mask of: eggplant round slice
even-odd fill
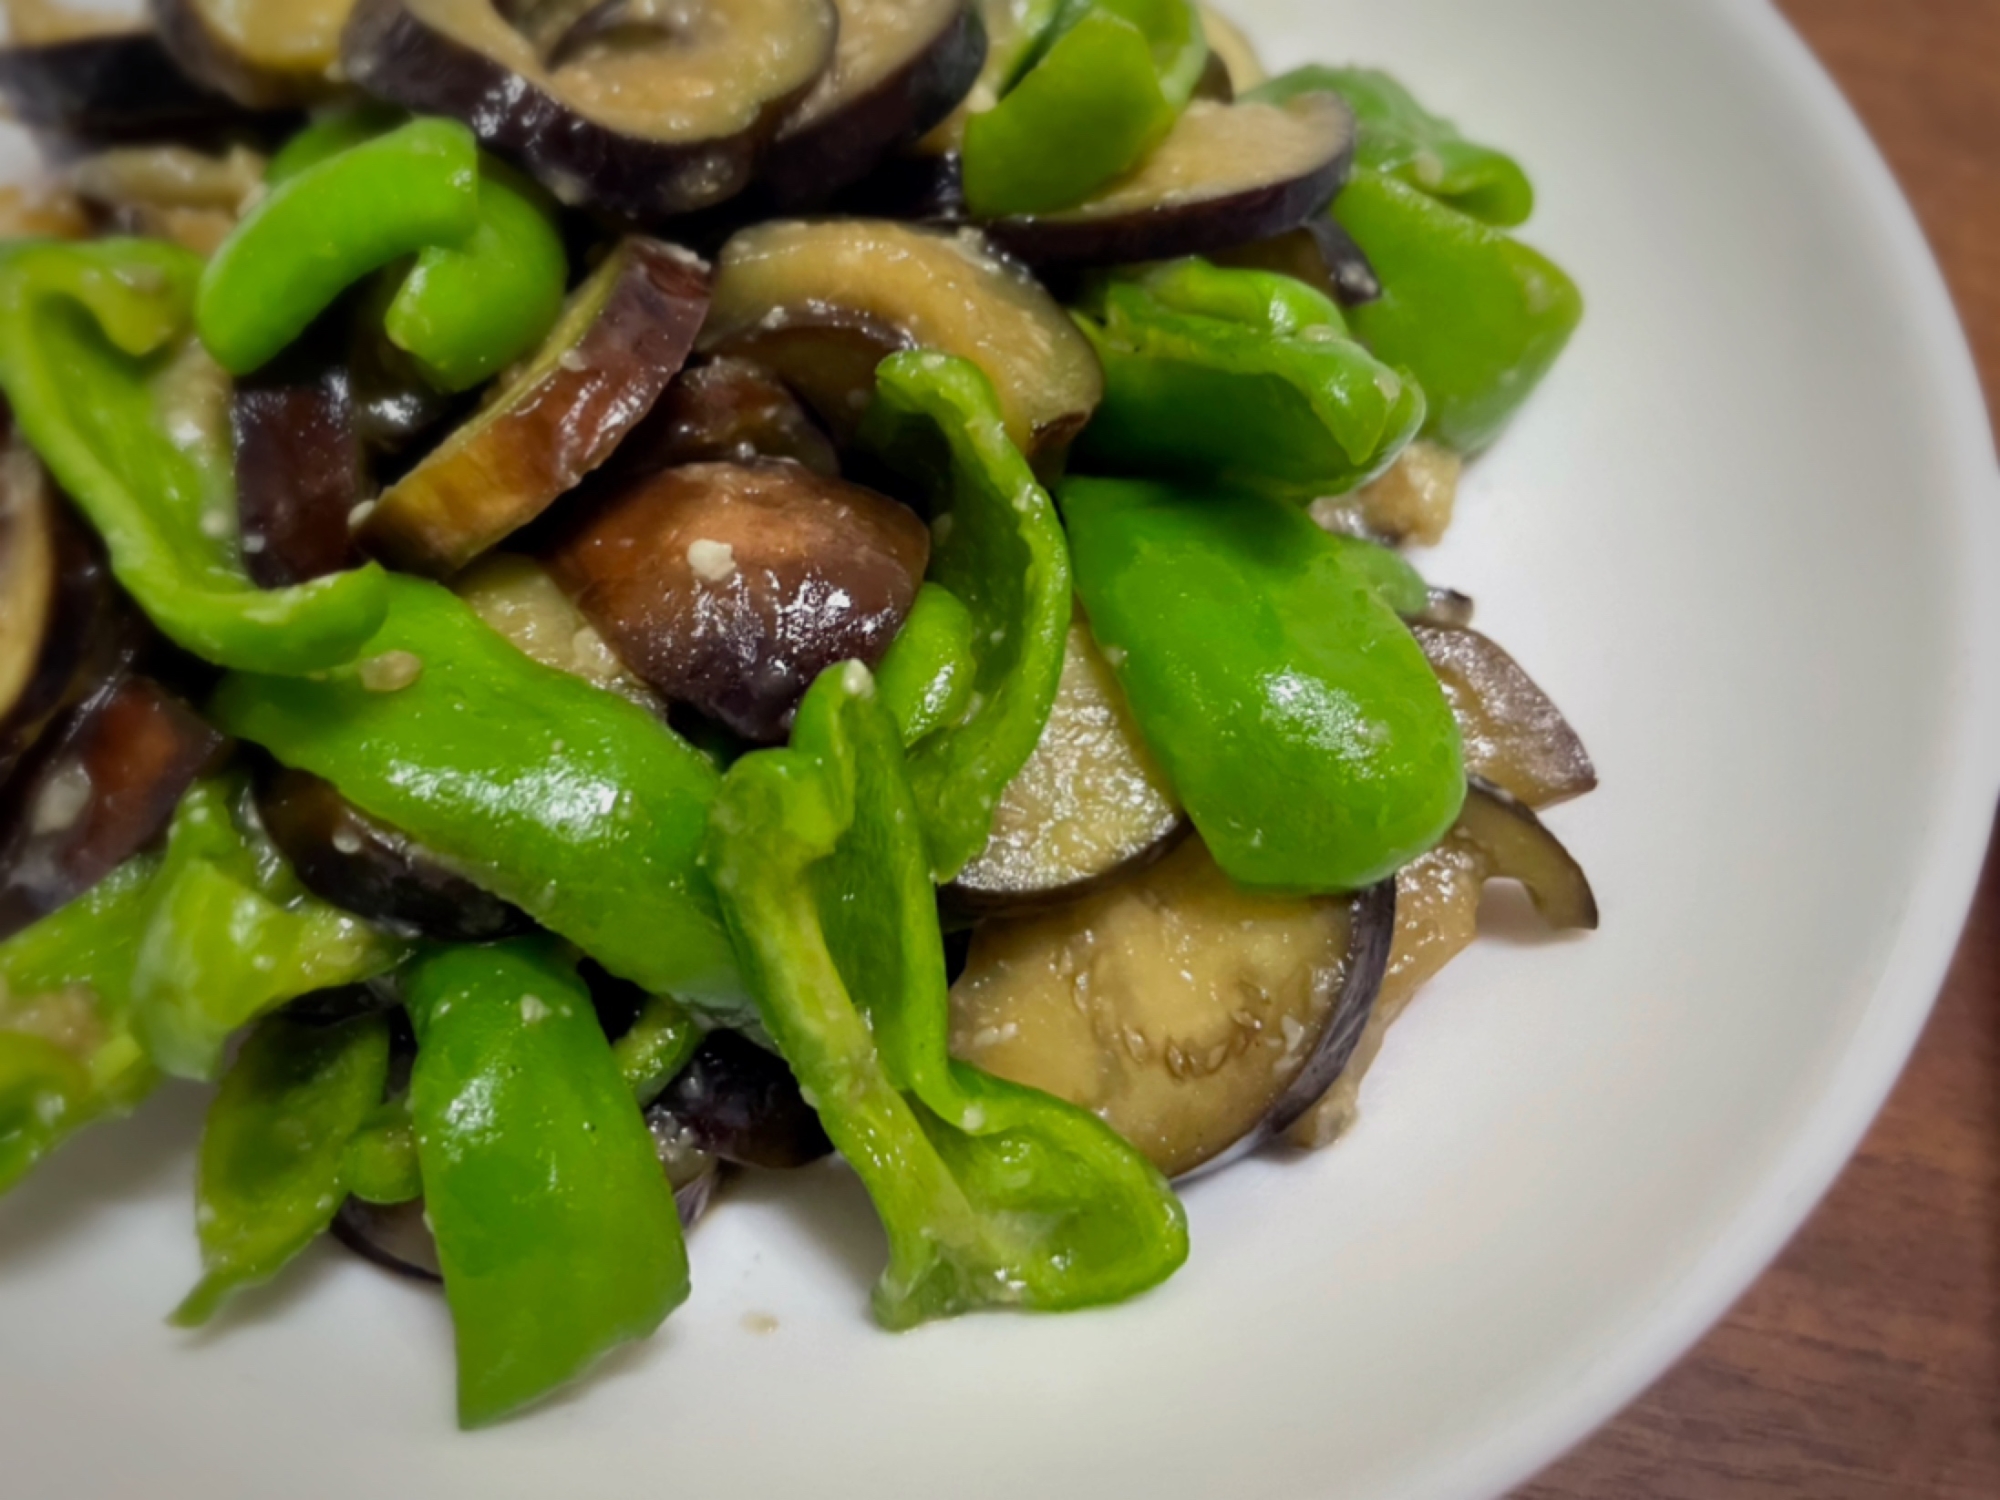
[[[966,968],[952,988],[952,1054],[999,1076],[1045,1090],[1097,1113],[1170,1176],[1183,1174],[1288,1124],[1335,1080],[1366,1023],[1387,957],[1394,905],[1379,889],[1354,897],[1301,899],[1245,892],[1227,880],[1199,840],[1190,838],[1156,864],[1111,890],[1058,911],[1015,921],[992,920],[975,932]]]
[[[1068,315],[1033,277],[997,256],[975,230],[935,231],[886,220],[775,221],[743,231],[728,241],[717,264],[714,305],[699,346],[706,352],[739,356],[768,367],[802,395],[839,439],[849,438],[872,399],[875,365],[898,350],[925,347],[969,358],[992,380],[1014,443],[1030,456],[1060,450],[1082,427],[1102,397],[1103,375],[1095,355]]]
[[[1475,941],[1483,889],[1488,880],[1507,879],[1523,882],[1542,917],[1558,930],[1587,930],[1597,926],[1597,905],[1586,875],[1568,851],[1526,806],[1493,786],[1473,781],[1459,822],[1439,845],[1398,872],[1395,933],[1380,995],[1346,1070],[1326,1093],[1289,1128],[1287,1138],[1297,1146],[1317,1150],[1337,1140],[1356,1120],[1361,1085],[1389,1030],[1424,984]]]
[[[1075,267],[1122,264],[1213,254],[1295,228],[1329,205],[1349,175],[1355,142],[1354,118],[1345,104],[1330,93],[1307,93],[1282,105],[1196,100],[1188,106],[1168,136],[1138,168],[1074,208],[1053,213],[996,219],[985,226],[994,243],[1033,265]]]
[[[808,1105],[784,1059],[731,1031],[711,1031],[684,1069],[646,1113],[657,1139],[666,1136],[731,1163],[770,1169],[790,1169],[805,1166],[830,1154],[833,1149],[812,1107]]]
[[[1460,728],[1468,774],[1503,789],[1535,810],[1588,793],[1597,786],[1597,773],[1586,748],[1555,704],[1505,650],[1475,629],[1418,622],[1410,626],[1439,679]]]
[[[620,446],[610,466],[620,476],[649,474],[684,463],[788,459],[826,477],[839,477],[839,459],[830,441],[787,386],[764,368],[743,360],[717,357],[681,370],[644,423]]]
[[[916,139],[951,112],[978,78],[987,54],[986,34],[977,5],[968,0],[835,0],[839,15],[838,41],[832,65],[782,125],[763,169],[763,179],[775,202],[786,211],[818,204],[867,174],[889,151]]]
[[[359,533],[361,545],[404,570],[446,577],[536,517],[606,460],[630,430],[643,420],[686,359],[709,305],[707,269],[685,252],[657,240],[627,236],[575,293],[541,350],[483,408],[365,511]]]
[[[668,706],[618,659],[596,629],[541,563],[515,553],[489,554],[456,578],[452,588],[483,621],[533,660],[620,695],[664,719]]]
[[[355,0],[148,0],[163,44],[187,75],[251,109],[268,110],[308,104],[330,95],[336,88],[342,34]]]
[[[359,0],[342,45],[347,74],[366,91],[416,111],[462,119],[489,146],[518,161],[562,202],[589,204],[644,222],[705,209],[735,196],[749,184],[768,141],[833,61],[839,19],[830,0],[689,0],[676,6],[622,6],[604,25],[520,30],[492,0]],[[575,15],[577,7],[514,6],[512,11]]]
[[[308,890],[334,905],[408,936],[458,943],[492,942],[532,930],[532,923],[514,907],[478,887],[413,840],[360,811],[327,782],[302,771],[282,769],[260,782],[255,805],[264,828]]]
[[[235,102],[189,78],[151,30],[131,30],[0,47],[0,93],[21,125],[89,140],[120,140],[175,135],[241,122],[244,113]]]
[[[952,910],[969,915],[1019,913],[1081,899],[1165,854],[1192,826],[1132,721],[1114,675],[1079,615],[1070,628],[1057,695],[1038,746],[1000,799],[989,844],[943,892]]]
[[[906,619],[929,560],[930,532],[913,511],[877,493],[780,461],[745,464],[695,464],[668,470],[613,493],[590,508],[547,557],[552,573],[625,664],[665,697],[695,707],[753,742],[783,740],[799,699],[823,669],[848,659],[877,664]]]

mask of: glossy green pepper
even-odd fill
[[[455,121],[425,119],[326,157],[284,180],[255,206],[215,254],[202,275],[194,316],[201,339],[218,362],[234,375],[257,369],[295,340],[347,288],[381,266],[432,246],[465,244],[479,220],[478,152],[471,132]]]
[[[966,123],[962,155],[964,190],[969,211],[980,217],[1043,213],[1069,207],[1139,163],[1168,133],[1191,96],[1208,56],[1199,12],[1190,0],[1081,0],[1065,7],[1042,37],[1015,86],[991,109],[973,114]]]
[[[380,1102],[348,1142],[342,1166],[343,1177],[351,1195],[370,1203],[389,1205],[411,1201],[422,1195],[422,1183],[413,1122],[406,1095]]]
[[[224,680],[208,706],[216,724],[335,784],[350,801],[414,838],[650,994],[671,994],[707,1009],[719,1024],[745,1019],[734,959],[698,858],[708,807],[720,778],[710,761],[643,709],[612,693],[529,659],[445,588],[397,574],[390,579],[390,616],[360,665],[323,674],[319,680],[234,675]]]
[[[1338,561],[1350,575],[1364,582],[1398,615],[1407,619],[1423,614],[1430,604],[1430,589],[1421,575],[1408,560],[1392,548],[1367,539],[1334,533],[1328,537]]]
[[[917,742],[910,754],[909,778],[923,817],[936,878],[948,881],[987,845],[998,800],[1038,744],[1059,685],[1072,604],[1068,551],[1054,506],[1010,441],[991,384],[975,364],[933,351],[910,351],[886,359],[877,369],[875,399],[861,428],[864,443],[941,498],[934,519],[930,575],[969,612],[975,671],[962,713]]]
[[[123,865],[81,897],[0,944],[0,1194],[5,1192],[75,1131],[96,1120],[126,1114],[149,1093],[159,1078],[129,1024],[129,977],[158,859],[144,855]]]
[[[1437,842],[1457,816],[1465,788],[1458,729],[1438,681],[1409,630],[1337,543],[1294,506],[1253,495],[1194,492],[1151,483],[1071,478],[1061,488],[1081,600],[1146,738],[1221,868],[1242,886],[1306,893],[1346,892],[1376,883]]]
[[[649,1336],[688,1293],[686,1254],[671,1187],[583,986],[557,943],[536,938],[491,947],[442,950],[412,966],[405,998],[419,1041],[410,1090],[428,1218],[434,1232],[456,1334],[460,1423],[467,1428],[491,1424],[569,1382],[618,1344]]]
[[[620,1072],[636,1101],[643,1107],[653,1102],[682,1070],[700,1045],[703,1033],[686,1009],[668,996],[650,996],[632,1026],[613,1044],[613,1054]]]
[[[1335,204],[1335,216],[1368,256],[1382,284],[1382,297],[1349,312],[1355,330],[1380,359],[1412,371],[1431,402],[1426,434],[1461,452],[1476,452],[1494,439],[1552,366],[1582,318],[1583,300],[1572,280],[1544,255],[1391,176],[1358,170]]]
[[[328,1228],[348,1192],[347,1163],[350,1144],[381,1100],[390,1061],[387,1019],[373,1014],[333,1025],[313,1025],[275,1016],[256,1027],[226,1075],[208,1113],[199,1159],[196,1217],[205,1274],[173,1316],[172,1322],[188,1328],[206,1323],[236,1291],[269,1280]]]
[[[293,998],[383,974],[407,957],[408,946],[308,894],[250,820],[236,814],[245,794],[239,777],[197,782],[176,813],[160,870],[155,877],[131,976],[133,1023],[151,1058],[170,1075],[201,1079],[216,1076],[229,1038],[239,1029]]]
[[[827,1133],[866,1185],[889,1237],[889,1264],[873,1295],[877,1318],[892,1329],[995,1304],[1053,1311],[1117,1301],[1170,1276],[1186,1257],[1186,1223],[1169,1187],[1145,1158],[1087,1111],[948,1059],[946,971],[935,898],[896,726],[860,663],[825,671],[801,701],[789,748],[755,752],[732,766],[712,815],[708,860],[765,1025],[819,1113]]]
[[[1358,129],[1355,165],[1392,176],[1468,215],[1499,227],[1518,226],[1530,217],[1534,204],[1534,189],[1522,167],[1508,154],[1467,140],[1451,122],[1429,113],[1398,80],[1378,70],[1310,65],[1273,78],[1247,93],[1247,99],[1281,104],[1303,92],[1324,91],[1339,94],[1354,111]]]
[[[962,717],[971,700],[976,672],[972,616],[960,600],[939,584],[924,582],[905,622],[876,671],[879,693],[900,727],[907,747],[935,730]]]
[[[1077,316],[1105,368],[1105,398],[1074,448],[1073,464],[1093,472],[1161,474],[1303,500],[1346,492],[1383,471],[1418,432],[1425,417],[1425,392],[1405,370],[1390,367],[1348,335],[1340,310],[1325,296],[1274,272],[1219,268],[1196,260],[1137,278],[1109,280],[1091,301],[1097,316]]]
[[[201,263],[185,251],[163,243],[114,239],[78,244],[27,246],[0,261],[0,377],[20,430],[103,539],[118,579],[165,634],[187,650],[222,665],[276,673],[310,671],[344,662],[379,627],[387,607],[386,578],[372,566],[274,592],[257,589],[242,568],[223,397],[226,391],[203,354],[182,340]]]

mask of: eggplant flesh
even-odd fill
[[[532,923],[514,907],[485,891],[410,838],[359,811],[330,784],[305,772],[282,769],[260,780],[255,803],[264,828],[308,890],[336,906],[408,936],[463,943],[491,942],[532,930]]]
[[[351,382],[344,359],[295,361],[289,353],[257,373],[236,382],[230,408],[244,569],[261,588],[283,588],[348,569],[357,559],[349,518],[367,495],[367,474]]]
[[[1297,228],[1329,205],[1346,180],[1353,158],[1356,125],[1346,105],[1330,93],[1307,93],[1286,104],[1191,102],[1164,141],[1137,168],[1074,208],[1046,214],[995,219],[985,226],[994,242],[1032,265],[1077,267],[1125,264],[1220,252]]]
[[[163,44],[188,76],[251,109],[268,110],[311,104],[335,92],[342,32],[355,0],[148,0]]]
[[[1288,1129],[1288,1141],[1312,1150],[1333,1144],[1357,1119],[1361,1086],[1391,1027],[1422,987],[1476,939],[1483,888],[1490,879],[1522,881],[1545,920],[1559,930],[1588,930],[1597,926],[1597,903],[1582,868],[1530,809],[1500,789],[1474,781],[1458,824],[1439,845],[1398,872],[1395,933],[1379,998],[1347,1068],[1328,1091]]]
[[[665,719],[668,706],[618,659],[601,635],[542,564],[519,554],[497,553],[486,556],[454,580],[453,590],[491,627],[535,661],[616,693]]]
[[[789,1169],[806,1166],[833,1151],[813,1109],[806,1101],[784,1059],[732,1031],[711,1031],[684,1069],[646,1112],[653,1129],[724,1161],[767,1169]]]
[[[1409,444],[1385,472],[1357,491],[1314,501],[1309,513],[1325,530],[1362,537],[1394,546],[1409,544],[1434,546],[1442,541],[1452,521],[1463,468],[1462,457],[1444,446],[1420,439]]]
[[[1394,900],[1379,889],[1356,897],[1289,898],[1239,890],[1224,876],[1199,840],[1191,837],[1162,860],[1112,889],[1058,911],[1016,920],[993,919],[976,930],[965,970],[952,988],[951,1045],[954,1056],[1002,1077],[1040,1088],[1097,1113],[1172,1177],[1267,1139],[1276,1119],[1287,1126],[1338,1076],[1364,1029],[1386,961]]]
[[[694,0],[673,8],[672,25],[632,24],[523,30],[490,0],[359,0],[342,44],[348,75],[366,91],[416,111],[462,119],[490,147],[518,161],[563,203],[595,206],[644,222],[705,209],[735,196],[749,185],[772,135],[833,61],[839,19],[830,0]]]
[[[1088,419],[1102,395],[1102,372],[1087,341],[1045,289],[1018,267],[997,256],[976,231],[936,231],[887,220],[772,221],[738,233],[723,249],[717,265],[714,305],[699,344],[704,352],[741,356],[769,368],[804,397],[840,441],[851,437],[872,396],[875,365],[896,350],[923,347],[970,358],[994,384],[1012,440],[1029,455],[1058,452]]]
[[[1588,793],[1597,785],[1597,773],[1585,746],[1554,703],[1503,648],[1470,627],[1414,622],[1411,628],[1438,677],[1460,729],[1468,774],[1502,789],[1536,810]]]
[[[1080,614],[1071,624],[1056,698],[1038,746],[999,800],[990,843],[944,891],[950,908],[971,915],[1021,912],[1082,898],[1168,852],[1190,827],[1174,794],[1132,721],[1115,677]]]
[[[241,212],[261,186],[265,161],[259,153],[239,143],[214,154],[175,144],[121,145],[81,159],[69,168],[66,179],[78,198],[101,211],[111,232],[172,240],[204,256],[211,255],[236,227]]]

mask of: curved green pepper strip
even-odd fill
[[[256,370],[292,342],[345,290],[374,269],[432,246],[463,244],[478,224],[478,155],[472,132],[454,121],[425,118],[326,158],[290,176],[260,201],[218,250],[203,274],[196,303],[196,323],[201,339],[218,362],[234,375]]]
[[[474,388],[540,345],[562,312],[568,280],[567,254],[546,193],[489,156],[480,157],[477,216],[473,230],[461,246],[431,246],[422,251],[389,306],[383,324],[390,341],[410,355],[420,374],[439,391],[454,393]]]
[[[212,1079],[221,1067],[226,1042],[236,1031],[294,997],[382,975],[404,959],[409,949],[361,920],[310,896],[264,839],[233,814],[242,797],[242,780],[231,776],[195,784],[176,814],[145,918],[131,977],[134,1027],[157,1066],[173,1076]]]
[[[700,1045],[703,1032],[685,1008],[667,996],[650,996],[632,1027],[613,1044],[613,1054],[622,1076],[640,1107],[652,1104],[686,1065]]]
[[[1053,504],[1007,436],[996,397],[984,373],[966,360],[926,350],[894,355],[878,367],[875,400],[863,422],[862,439],[892,464],[948,499],[934,519],[930,576],[962,602],[971,617],[975,674],[963,713],[924,738],[912,751],[909,772],[938,880],[949,880],[987,845],[998,800],[1038,744],[1059,685],[1072,604],[1068,549]]]
[[[1430,400],[1426,434],[1465,454],[1488,445],[1537,387],[1581,321],[1584,301],[1572,279],[1542,254],[1394,178],[1363,170],[1356,173],[1335,204],[1335,215],[1369,257],[1383,285],[1382,297],[1350,311],[1351,325],[1380,359],[1412,371]]]
[[[5,1192],[75,1131],[96,1120],[129,1113],[159,1080],[129,1024],[129,979],[158,858],[144,855],[126,863],[74,902],[0,943],[0,1194]]]
[[[419,1044],[410,1091],[428,1219],[434,1231],[456,1333],[460,1425],[470,1429],[497,1421],[575,1378],[615,1345],[650,1335],[689,1291],[686,1254],[671,1188],[582,984],[556,942],[538,939],[436,952],[411,968],[404,993]]]
[[[1162,263],[1100,280],[1080,306],[1101,320],[1104,316],[1109,289],[1125,283],[1138,286],[1162,307],[1174,312],[1218,319],[1284,338],[1306,334],[1321,342],[1348,334],[1347,325],[1339,305],[1323,293],[1290,276],[1276,272],[1219,266],[1204,259],[1191,257]]]
[[[963,183],[968,208],[978,218],[1044,213],[1069,207],[1138,164],[1168,133],[1191,96],[1206,61],[1207,46],[1198,11],[1190,0],[1087,0],[1069,7],[1044,36],[1044,49],[996,106],[967,119],[962,151]]]
[[[1396,78],[1375,69],[1309,65],[1267,80],[1245,95],[1248,100],[1281,104],[1302,93],[1320,91],[1339,94],[1354,112],[1358,129],[1355,160],[1358,167],[1388,174],[1470,216],[1501,228],[1519,225],[1531,216],[1535,202],[1532,184],[1519,163],[1505,153],[1467,140],[1452,122],[1429,113]]]
[[[447,590],[428,581],[392,574],[388,621],[367,648],[368,662],[310,679],[231,675],[208,705],[212,722],[271,751],[279,760],[327,779],[364,810],[399,828],[650,994],[673,994],[726,1025],[746,1019],[734,958],[697,856],[719,774],[709,760],[645,711],[625,699],[528,658]]]
[[[347,1143],[342,1169],[348,1193],[369,1203],[391,1205],[412,1201],[423,1194],[414,1127],[406,1096],[379,1103]]]
[[[1392,548],[1364,538],[1333,533],[1327,538],[1333,545],[1333,554],[1350,575],[1365,583],[1398,615],[1406,619],[1423,614],[1430,604],[1428,583],[1408,560]]]
[[[970,613],[959,599],[937,583],[924,582],[905,622],[880,664],[876,674],[879,693],[898,723],[906,746],[913,745],[936,729],[962,718],[973,694],[977,660],[973,645],[974,624]]]
[[[1299,510],[1281,501],[1249,495],[1196,493],[1143,482],[1072,478],[1061,487],[1081,599],[1144,734],[1220,867],[1241,885],[1305,893],[1339,892],[1371,886],[1438,842],[1458,814],[1465,790],[1459,733],[1439,682],[1409,630],[1332,539]]]
[[[224,420],[181,411],[188,393],[221,390],[202,377],[200,352],[175,345],[186,321],[201,263],[180,248],[154,241],[115,240],[27,247],[0,262],[0,383],[30,444],[103,538],[118,579],[165,634],[187,650],[221,665],[278,673],[313,670],[346,661],[379,626],[387,605],[385,576],[374,566],[282,590],[260,591],[241,567]]]
[[[1184,1261],[1188,1242],[1181,1208],[1157,1170],[1096,1117],[1038,1091],[991,1077],[947,1056],[948,994],[935,899],[895,722],[878,700],[868,671],[853,662],[823,673],[799,706],[790,748],[751,753],[730,769],[712,816],[708,860],[764,1021],[835,1143],[866,1185],[889,1237],[890,1260],[872,1298],[878,1320],[893,1329],[994,1304],[1055,1311],[1121,1300],[1159,1283]]]
[[[350,1143],[381,1099],[391,1055],[387,1020],[375,1014],[324,1027],[273,1017],[257,1027],[226,1074],[209,1110],[199,1156],[196,1217],[204,1277],[170,1318],[178,1327],[206,1324],[235,1292],[269,1280],[328,1228],[348,1191],[346,1163]]]
[[[1094,471],[1172,475],[1303,500],[1348,491],[1384,470],[1419,431],[1426,411],[1425,392],[1406,373],[1390,367],[1349,336],[1334,304],[1299,283],[1279,294],[1274,273],[1203,266],[1165,287],[1170,297],[1222,311],[1234,302],[1241,318],[1182,311],[1143,281],[1113,280],[1100,291],[1101,322],[1079,314],[1077,322],[1095,346],[1105,372],[1105,397],[1073,450],[1076,466]],[[1321,318],[1296,322],[1317,305]],[[1224,295],[1237,277],[1237,296]]]

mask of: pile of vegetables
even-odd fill
[[[151,26],[121,30],[41,1],[14,4],[0,92],[46,143],[55,179],[0,203],[0,1189],[85,1125],[132,1111],[164,1078],[218,1081],[198,1161],[202,1279],[175,1317],[198,1325],[328,1232],[394,1270],[441,1280],[455,1321],[462,1423],[508,1417],[655,1328],[690,1293],[683,1237],[731,1170],[792,1170],[839,1152],[888,1230],[874,1312],[891,1329],[985,1307],[1079,1309],[1156,1287],[1188,1253],[1174,1180],[1277,1140],[1324,1145],[1351,1120],[1361,1074],[1416,988],[1471,940],[1483,883],[1520,880],[1554,928],[1595,926],[1589,883],[1536,813],[1596,783],[1583,745],[1530,678],[1397,550],[1443,534],[1463,461],[1494,440],[1564,347],[1582,303],[1563,271],[1511,235],[1533,206],[1527,177],[1372,70],[1316,68],[1266,79],[1240,33],[1187,0],[153,0]]]

